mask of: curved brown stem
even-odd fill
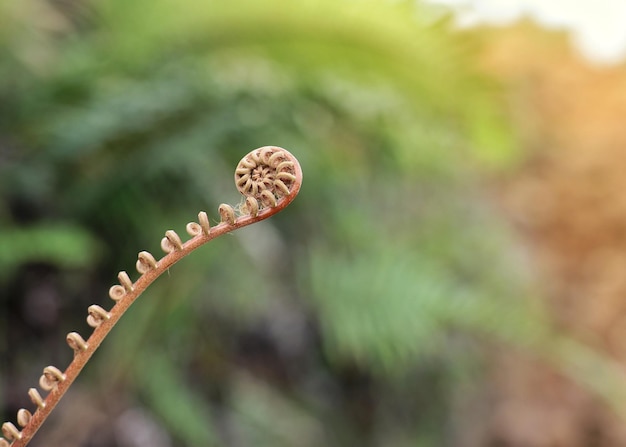
[[[187,225],[187,231],[192,237],[184,243],[172,229],[167,231],[160,245],[168,253],[157,261],[150,253],[143,251],[138,254],[137,269],[142,275],[133,284],[125,271],[118,275],[121,284],[111,287],[109,295],[116,303],[109,312],[96,305],[90,306],[87,322],[96,329],[86,341],[76,332],[68,333],[67,342],[76,354],[64,373],[52,366],[46,367],[40,381],[41,388],[50,392],[44,400],[35,388],[29,389],[29,394],[37,409],[33,414],[22,408],[18,413],[17,423],[22,427],[21,431],[8,421],[2,425],[2,432],[6,439],[0,438],[0,446],[22,447],[26,446],[105,338],[125,312],[150,284],[177,262],[204,244],[224,234],[268,218],[284,209],[298,194],[302,181],[302,171],[296,158],[286,150],[275,146],[267,146],[252,151],[241,160],[235,172],[235,183],[245,199],[238,214],[233,207],[224,204],[219,207],[221,222],[211,229],[206,213],[199,212],[199,222],[192,222]]]

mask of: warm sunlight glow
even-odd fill
[[[459,24],[463,26],[471,26],[482,23],[506,24],[524,17],[528,17],[549,28],[565,29],[571,32],[573,43],[582,54],[593,62],[610,64],[622,61],[626,56],[626,1],[619,0],[453,0],[429,0],[433,3],[449,5],[459,12]]]

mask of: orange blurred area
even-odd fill
[[[591,65],[574,52],[563,34],[542,30],[527,21],[511,27],[481,31],[485,44],[483,58],[484,67],[505,85],[508,107],[512,112],[519,137],[525,148],[527,160],[516,172],[502,181],[499,199],[505,211],[531,248],[532,258],[540,273],[552,318],[559,330],[605,354],[618,363],[622,374],[626,369],[626,183],[626,65],[599,68]],[[545,365],[507,353],[499,364],[495,383],[499,391],[493,419],[493,437],[504,445],[535,446],[618,446],[626,444],[626,431],[622,419],[608,411],[583,389],[567,380]]]
[[[555,303],[555,311],[572,312],[572,317],[564,316],[563,321],[593,332],[616,324],[622,313],[617,296],[623,287],[624,239],[626,227],[626,199],[623,195],[623,169],[626,164],[626,130],[623,125],[623,117],[626,110],[626,67],[594,68],[572,54],[569,47],[552,35],[527,25],[499,32],[486,52],[486,68],[507,84],[510,102],[515,105],[520,136],[524,141],[529,158],[522,170],[511,179],[507,179],[503,200],[512,217],[534,246],[545,269],[559,279],[555,285],[564,301]]]

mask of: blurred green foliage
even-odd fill
[[[180,233],[200,208],[215,216],[219,202],[238,202],[231,175],[236,162],[251,149],[270,144],[286,147],[301,160],[305,181],[299,198],[282,215],[213,243],[172,269],[130,310],[80,379],[98,393],[124,397],[127,406],[142,405],[162,423],[178,445],[441,445],[457,436],[450,416],[459,393],[480,385],[481,339],[525,344],[542,327],[520,299],[527,292],[528,266],[489,202],[482,181],[514,164],[518,157],[512,135],[497,108],[497,89],[473,68],[475,52],[471,36],[450,33],[448,20],[413,2],[349,1],[128,1],[48,3],[42,0],[0,1],[0,251],[3,311],[0,323],[7,330],[6,412],[23,403],[7,389],[26,390],[35,380],[37,364],[69,361],[61,340],[69,329],[89,333],[83,320],[84,305],[103,302],[118,270],[131,271],[138,250],[157,252],[162,233],[171,227]],[[59,311],[43,324],[31,315],[41,289]],[[22,346],[11,355],[7,346]]]

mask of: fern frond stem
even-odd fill
[[[242,159],[235,173],[235,181],[247,204],[243,212],[247,214],[237,216],[229,205],[220,205],[221,223],[214,227],[210,227],[205,213],[199,213],[199,224],[189,223],[193,230],[187,230],[196,233],[192,238],[182,244],[177,234],[171,230],[167,231],[162,246],[170,252],[157,261],[147,252],[139,252],[138,268],[142,275],[131,285],[125,272],[121,272],[119,276],[123,292],[109,293],[116,303],[108,312],[97,306],[90,306],[89,324],[96,327],[85,344],[77,333],[68,333],[68,344],[74,348],[75,356],[63,374],[54,367],[47,367],[40,381],[40,387],[51,390],[43,401],[35,389],[29,391],[31,398],[38,408],[32,415],[24,409],[20,415],[28,414],[27,418],[22,417],[23,430],[17,431],[14,425],[8,422],[2,426],[2,432],[11,442],[10,447],[25,447],[58,403],[97,349],[121,317],[142,293],[162,274],[187,255],[212,240],[222,235],[266,219],[283,210],[298,194],[302,181],[302,172],[297,159],[286,150],[273,146],[267,146],[255,150]],[[270,181],[259,178],[261,186],[255,187],[253,195],[238,183],[243,170],[257,168],[260,173],[260,168],[273,170],[273,175]],[[263,192],[266,196],[271,193],[274,200],[267,202],[261,194]],[[281,177],[288,177],[290,181],[287,190],[282,180]],[[0,438],[0,446],[9,445],[7,440]],[[260,200],[260,206],[250,207],[251,200],[257,205]],[[97,309],[92,315],[92,307]],[[289,161],[285,167],[285,159]]]

